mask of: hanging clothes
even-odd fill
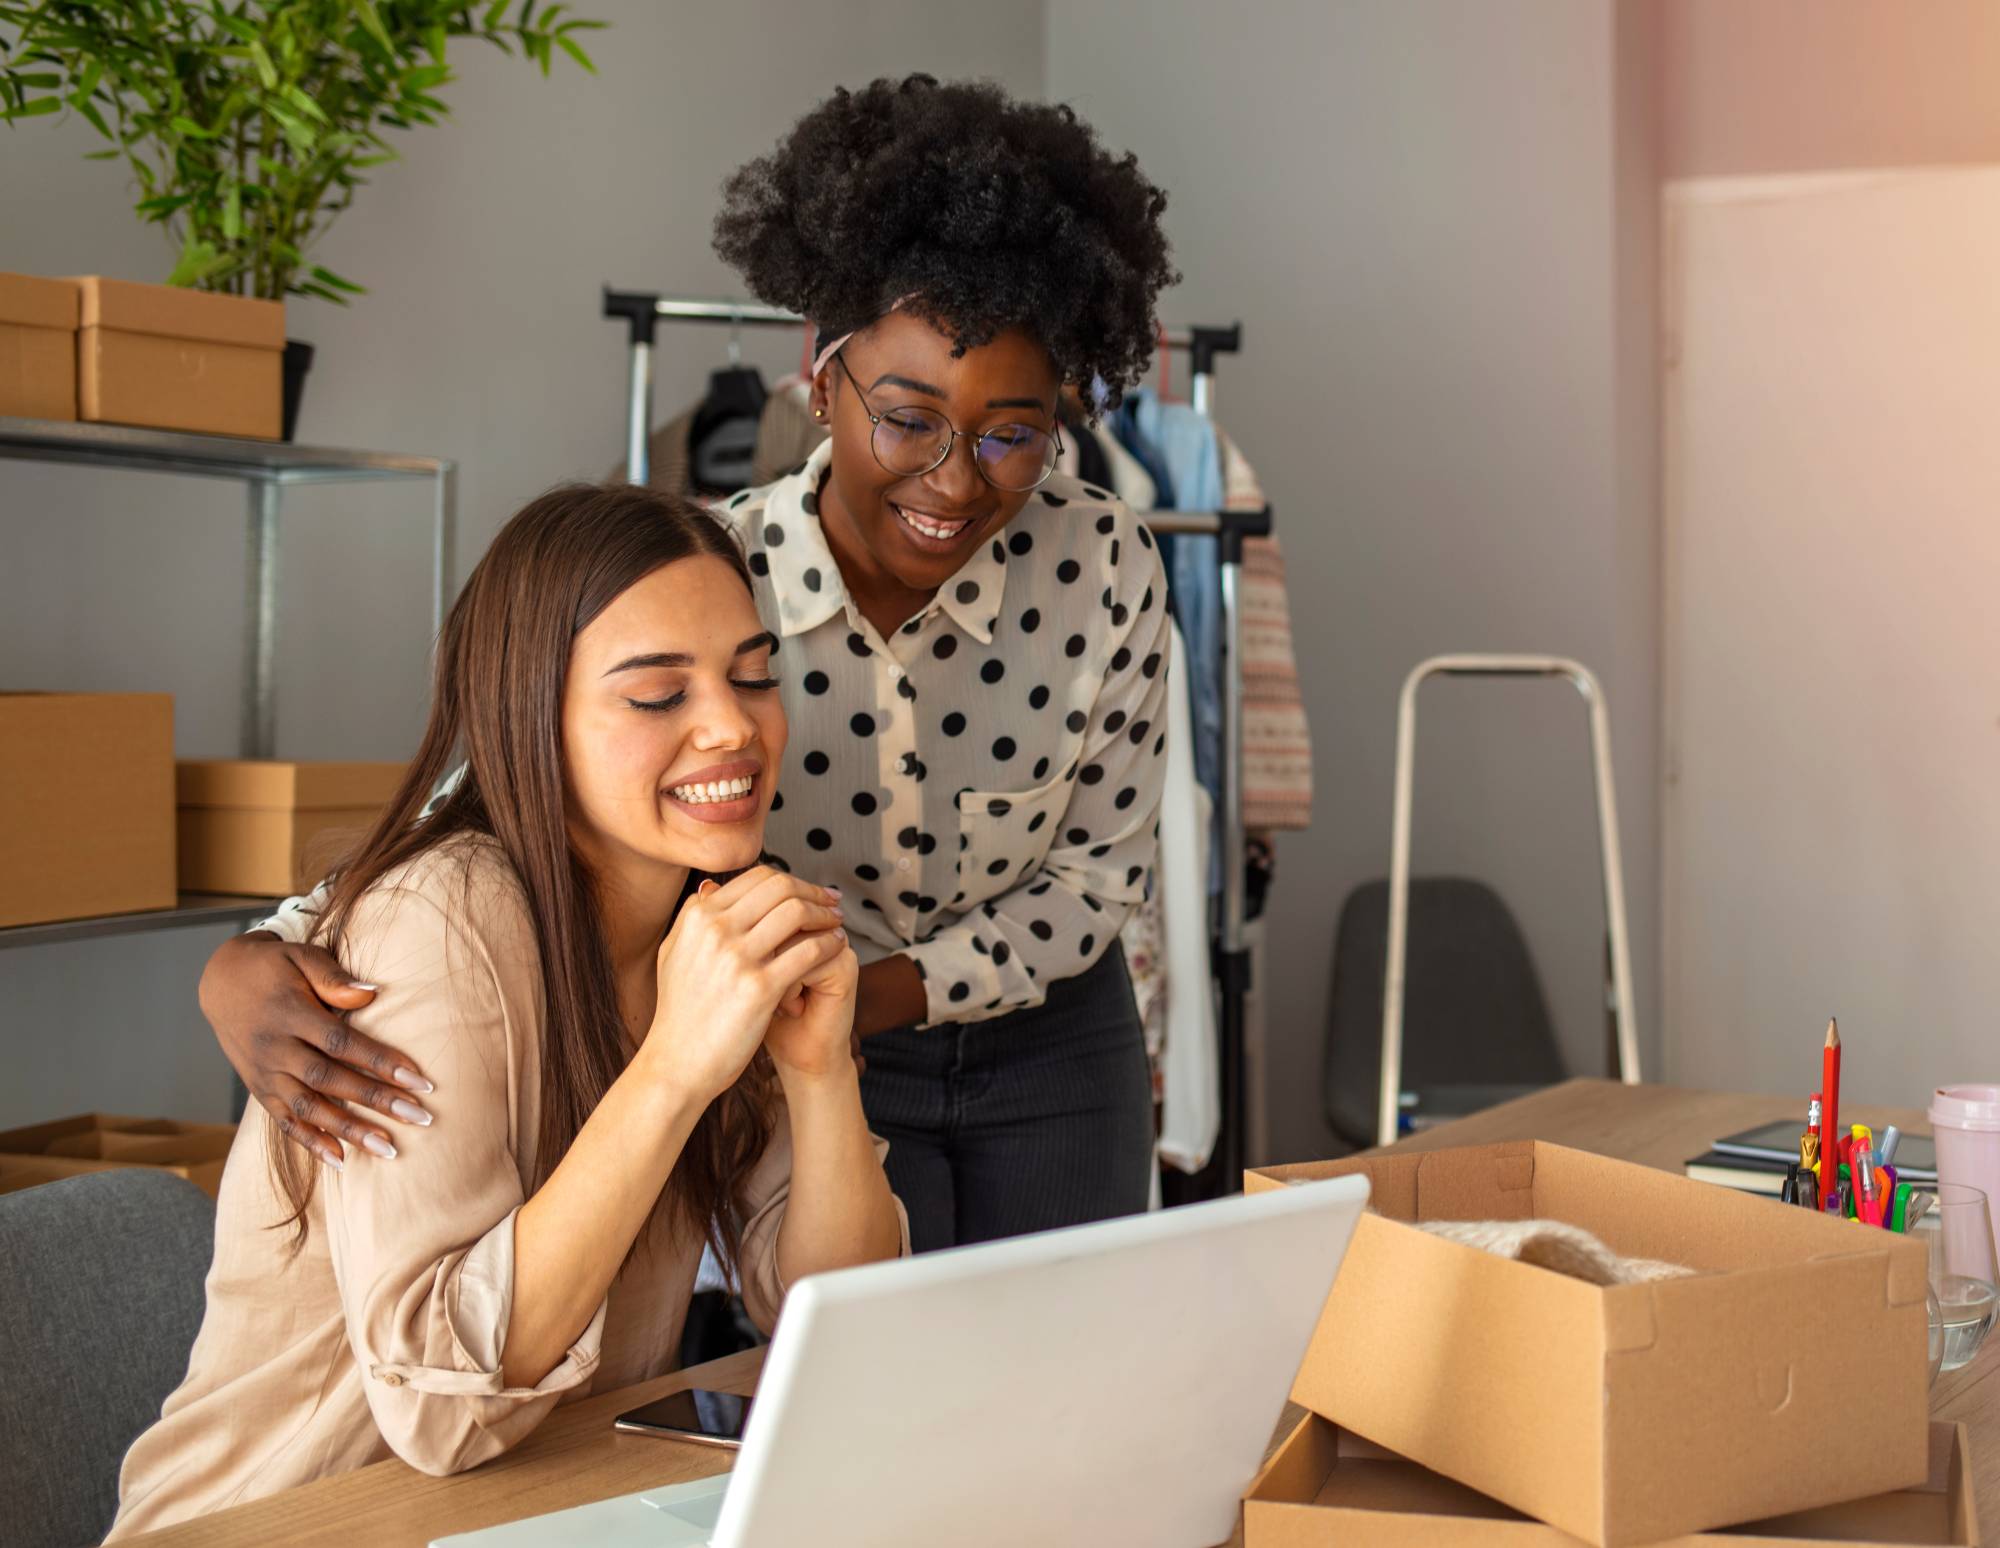
[[[1212,799],[1219,802],[1222,735],[1221,668],[1221,606],[1217,540],[1211,535],[1177,534],[1161,538],[1174,612],[1185,638],[1189,660],[1188,686],[1197,777]],[[1214,424],[1187,405],[1165,402],[1149,387],[1130,392],[1108,421],[1127,451],[1141,464],[1157,488],[1157,509],[1219,510],[1224,494],[1221,461]]]
[[[1199,1172],[1211,1157],[1221,1124],[1220,1066],[1204,884],[1210,869],[1211,804],[1194,776],[1187,695],[1169,695],[1166,784],[1163,792],[1153,896],[1164,903],[1160,932],[1165,981],[1160,1053],[1156,1066],[1160,1091],[1159,1158],[1185,1173]],[[1171,636],[1170,669],[1186,682],[1186,645],[1176,627]]]
[[[1246,831],[1301,830],[1310,825],[1313,791],[1312,749],[1295,657],[1284,561],[1277,537],[1245,539],[1239,598],[1242,616],[1243,820]],[[1223,470],[1223,509],[1257,511],[1268,503],[1253,468],[1225,431],[1216,429]]]

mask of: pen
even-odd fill
[[[1895,1124],[1885,1125],[1877,1148],[1877,1164],[1886,1169],[1892,1165],[1902,1137],[1900,1129]]]
[[[1908,1182],[1899,1182],[1894,1186],[1890,1216],[1890,1229],[1899,1233],[1908,1231],[1907,1217],[1912,1188]]]
[[[1877,1177],[1867,1126],[1855,1125],[1853,1131],[1852,1166],[1857,1216],[1866,1224],[1878,1227],[1884,1225]]]
[[[1800,1199],[1799,1188],[1799,1180],[1801,1169],[1797,1163],[1788,1163],[1786,1174],[1780,1188],[1779,1201],[1786,1205],[1797,1205]]]

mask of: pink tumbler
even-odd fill
[[[1963,1084],[1936,1088],[1928,1116],[1932,1125],[1940,1182],[1969,1185],[1981,1189],[1988,1199],[1996,1240],[2000,1240],[2000,1084]]]

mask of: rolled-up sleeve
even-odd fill
[[[778,1240],[789,1198],[793,1154],[788,1109],[780,1099],[766,1148],[737,1193],[739,1230],[738,1280],[746,1312],[765,1335],[773,1333],[789,1287],[778,1267]],[[901,1200],[893,1197],[899,1225],[898,1257],[908,1257],[911,1251],[907,1214]],[[887,1141],[871,1134],[878,1163],[886,1158],[889,1148]]]
[[[352,1347],[372,1416],[388,1446],[413,1467],[436,1476],[462,1471],[505,1451],[529,1433],[566,1392],[588,1381],[598,1364],[605,1311],[603,1303],[557,1366],[533,1387],[508,1387],[501,1372],[514,1286],[514,1221],[528,1194],[514,1136],[524,1086],[519,1054],[532,1030],[512,1023],[538,1009],[517,957],[525,942],[494,938],[475,908],[449,916],[423,895],[390,890],[365,897],[349,924],[349,938],[367,942],[366,959],[345,965],[384,987],[374,1004],[354,1016],[355,1025],[408,1051],[431,1076],[436,1090],[422,1099],[436,1119],[430,1127],[398,1125],[393,1161],[352,1148],[344,1172],[324,1174],[329,1245]]]

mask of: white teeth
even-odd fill
[[[897,506],[898,513],[902,520],[919,532],[935,539],[946,540],[956,536],[970,524],[970,518],[952,523],[940,523],[928,517],[922,516],[906,508]]]
[[[669,792],[675,799],[688,804],[701,804],[739,799],[749,794],[754,787],[754,776],[743,776],[723,781],[698,782],[671,787]]]

